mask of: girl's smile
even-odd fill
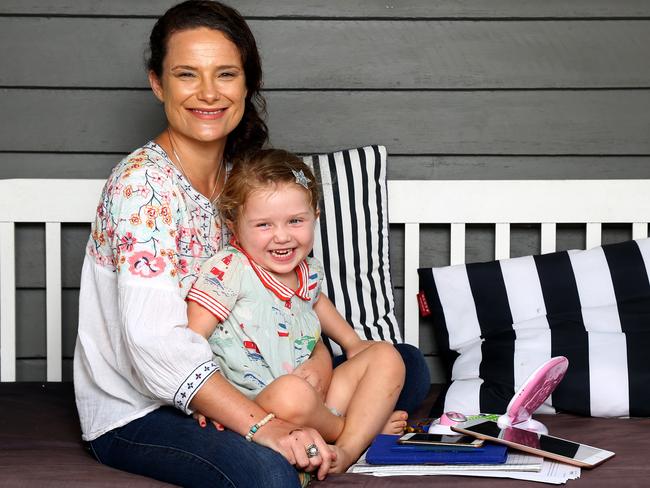
[[[313,246],[314,236],[314,225],[317,217],[310,203],[309,195],[306,190],[294,183],[283,183],[276,185],[270,185],[263,189],[255,191],[248,196],[242,212],[233,230],[238,243],[256,263],[276,276],[279,281],[293,289],[298,286],[295,268],[307,257]]]

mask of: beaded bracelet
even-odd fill
[[[251,427],[245,437],[246,441],[252,442],[252,439],[255,434],[261,427],[265,425],[276,416],[272,413],[267,414],[262,420],[252,426]]]

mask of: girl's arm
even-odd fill
[[[187,301],[188,326],[190,329],[208,339],[212,334],[219,323],[219,320],[209,311],[197,303],[192,301]]]
[[[372,343],[369,341],[363,341],[341,315],[327,296],[321,293],[317,301],[313,307],[320,321],[322,331],[339,345],[344,351],[347,357],[350,358],[368,347]]]

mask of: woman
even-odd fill
[[[149,77],[155,96],[163,102],[169,127],[152,142],[131,154],[115,168],[103,192],[82,272],[79,333],[74,366],[76,396],[84,437],[99,460],[108,465],[185,486],[299,486],[294,464],[304,471],[318,469],[318,477],[324,477],[331,462],[330,450],[317,432],[276,419],[259,428],[250,443],[243,437],[269,413],[244,398],[218,373],[206,341],[187,329],[184,298],[202,262],[219,248],[224,240],[222,225],[210,202],[217,198],[224,181],[226,161],[248,149],[260,148],[268,136],[254,104],[261,85],[261,68],[255,41],[244,20],[234,10],[213,2],[187,2],[169,10],[151,31]],[[196,409],[227,426],[226,431],[200,428],[188,413]],[[316,444],[320,454],[309,459],[304,447]],[[323,349],[320,358],[329,361]]]
[[[275,418],[234,389],[217,371],[207,340],[187,329],[185,297],[202,263],[227,241],[226,230],[213,207],[226,178],[226,163],[248,151],[260,148],[267,141],[267,131],[256,107],[263,109],[260,60],[254,38],[242,17],[233,9],[212,1],[187,1],[172,8],[155,24],[150,37],[149,79],[155,96],[163,103],[169,127],[154,140],[131,154],[115,167],[104,188],[84,260],[81,283],[79,326],[74,365],[75,394],[84,438],[100,463],[183,486],[300,487],[296,469],[324,478],[335,456],[316,431]],[[306,365],[326,386],[330,359],[326,348],[320,342]],[[225,431],[201,427],[188,414],[196,410],[226,427]]]

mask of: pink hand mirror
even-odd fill
[[[563,378],[568,367],[568,361],[566,357],[558,356],[550,359],[536,369],[521,386],[509,403],[505,414],[500,417],[497,422],[500,428],[514,427],[525,430],[544,434],[548,433],[548,429],[541,423],[532,419],[532,415],[544,402],[551,394]]]

